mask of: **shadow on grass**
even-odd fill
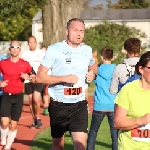
[[[101,142],[96,141],[96,145],[99,145],[106,148],[110,148],[110,150],[112,146],[110,146],[112,145],[107,143]]]
[[[43,150],[48,149],[46,150],[50,149],[51,145],[52,147],[52,142],[51,138],[47,139],[48,138],[40,138],[40,142],[39,140],[37,141],[32,142],[31,147],[32,145],[32,149],[30,150]],[[70,141],[65,142],[65,145],[64,150],[73,150],[73,147],[72,140],[69,135],[64,136],[67,138],[68,136],[70,139]],[[96,142],[96,145],[106,148],[111,149],[111,145],[103,142]],[[70,142],[69,144],[67,143]]]
[[[38,134],[37,135],[33,141],[31,143],[31,150],[44,150],[48,149],[46,150],[50,149],[50,148],[52,145],[52,139],[50,135],[50,131],[48,127],[47,129],[46,129],[42,131]],[[64,149],[67,150],[73,150],[73,146],[71,136],[67,134],[70,134],[68,133],[64,136],[66,137],[65,140],[65,145]]]
[[[34,141],[31,142],[31,150],[44,150],[48,149],[46,150],[50,149],[51,145],[52,147],[52,140],[50,135],[50,131],[51,130],[47,129],[41,132],[35,137]],[[71,136],[68,131],[65,135],[65,145],[64,150],[73,150],[73,145]],[[111,144],[106,143],[104,142],[96,141],[96,143],[95,143],[99,148],[99,145],[102,149],[102,147],[107,149],[111,149]]]
[[[50,149],[51,145],[52,147],[52,142],[51,138],[47,139],[48,138],[40,138],[40,142],[39,140],[37,141],[33,141],[31,145],[32,147],[32,149],[30,150],[45,150],[48,149],[46,150]],[[72,143],[68,144],[69,143],[65,144],[65,148],[63,149],[68,150],[73,150],[73,146]]]

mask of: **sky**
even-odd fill
[[[90,4],[91,6],[95,6],[99,4],[103,4],[103,6],[106,6],[107,2],[107,0],[91,0]],[[119,0],[111,0],[113,4],[114,3],[115,3]]]

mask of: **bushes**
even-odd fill
[[[93,49],[98,51],[98,57],[99,55],[99,51],[105,46],[109,46],[113,48],[114,52],[114,57],[115,55],[114,62],[115,63],[117,64],[122,62],[122,58],[123,60],[125,58],[125,54],[121,51],[123,51],[123,47],[124,41],[130,37],[145,38],[147,38],[146,37],[145,33],[141,32],[141,31],[134,28],[130,28],[125,25],[121,25],[112,23],[107,23],[109,22],[105,21],[103,23],[98,25],[94,27],[92,27],[88,29],[86,29],[85,34],[85,39],[84,39],[86,44],[91,46],[92,48]],[[99,60],[99,57],[98,58]]]

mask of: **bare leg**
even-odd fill
[[[41,93],[36,91],[34,91],[33,94],[33,98],[35,110],[35,113],[34,114],[36,118],[39,118],[40,114],[40,103]]]
[[[33,99],[33,95],[31,93],[29,96],[28,94],[29,100],[29,106],[33,120],[34,122],[35,118],[35,108]]]
[[[53,142],[52,146],[50,150],[63,150],[64,148],[64,136],[60,138],[53,138],[52,141]]]
[[[34,105],[35,109],[35,113],[34,114],[36,118],[36,126],[37,128],[41,128],[43,124],[42,123],[42,122],[40,118],[40,103],[41,93],[36,91],[34,91],[33,94]]]
[[[74,146],[74,150],[85,150],[86,148],[84,147],[86,147],[87,133],[81,132],[73,132],[71,133],[72,137]]]
[[[44,108],[48,108],[49,104],[49,95],[44,95],[43,98],[43,102],[44,104],[43,103]]]

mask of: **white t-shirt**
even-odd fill
[[[45,55],[45,51],[44,50],[36,49],[35,51],[27,50],[22,53],[21,58],[30,63],[30,64],[33,68],[36,73],[37,73],[39,67],[43,58]]]
[[[65,76],[71,74],[78,76],[79,80],[77,84],[61,83],[55,84],[51,84],[49,88],[49,93],[52,98],[59,101],[59,102],[68,103],[75,103],[80,101],[85,100],[85,89],[87,86],[85,82],[87,71],[88,73],[88,66],[92,66],[95,62],[92,56],[92,50],[90,46],[84,45],[80,45],[76,48],[74,48],[68,45],[65,40],[62,42],[56,43],[48,47],[45,57],[43,59],[41,64],[46,67],[51,69],[51,72],[53,76]]]

